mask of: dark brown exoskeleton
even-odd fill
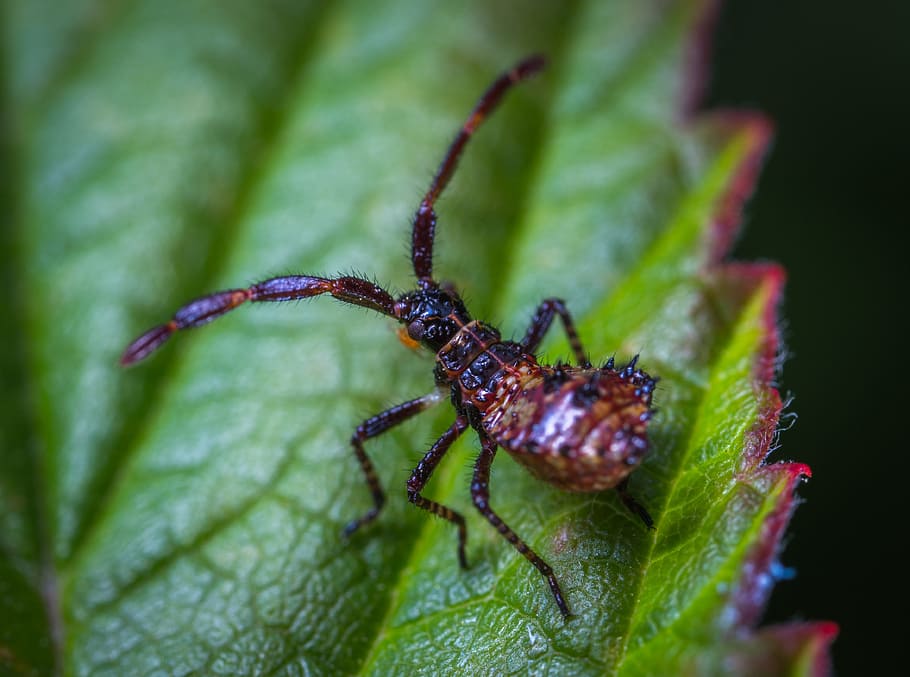
[[[120,363],[127,366],[146,358],[175,332],[206,323],[244,303],[291,301],[323,294],[388,315],[403,324],[408,337],[436,353],[435,391],[369,418],[358,427],[350,440],[375,502],[373,508],[345,528],[347,536],[376,518],[386,498],[362,444],[450,396],[455,409],[455,420],[423,457],[407,481],[408,501],[455,524],[458,530],[458,559],[465,568],[466,527],[463,515],[420,494],[451,444],[470,426],[480,437],[481,451],[474,467],[471,495],[477,509],[547,580],[561,613],[568,618],[570,611],[556,577],[549,566],[492,510],[489,500],[489,471],[498,447],[502,447],[539,478],[567,491],[590,492],[616,488],[625,504],[650,528],[653,524],[646,510],[625,492],[628,476],[641,462],[648,448],[646,431],[655,379],[636,367],[636,359],[617,370],[611,358],[602,368],[591,367],[563,301],[549,298],[540,304],[522,341],[503,341],[497,329],[470,316],[457,292],[432,277],[432,256],[436,223],[435,202],[451,178],[466,142],[511,86],[539,71],[545,62],[536,55],[524,60],[498,78],[484,93],[452,143],[415,215],[412,236],[412,260],[418,287],[396,299],[371,281],[351,276],[328,278],[300,275],[276,277],[244,289],[223,291],[199,298],[181,307],[169,322],[149,330],[126,348]],[[557,314],[561,320],[579,365],[540,366],[533,355]]]

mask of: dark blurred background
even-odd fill
[[[904,662],[906,584],[903,577],[907,511],[900,487],[908,483],[907,443],[899,439],[906,382],[903,327],[908,306],[902,283],[907,267],[906,232],[910,207],[907,165],[910,160],[910,2],[903,0],[870,2],[727,0],[714,27],[713,70],[705,105],[762,109],[776,122],[776,141],[747,214],[746,228],[734,252],[737,259],[772,259],[785,264],[789,278],[782,315],[788,356],[781,380],[782,392],[793,394],[797,423],[781,436],[782,447],[770,460],[799,460],[811,464],[814,478],[798,491],[803,500],[792,523],[781,562],[796,569],[796,578],[777,584],[765,620],[831,619],[841,626],[832,651],[837,674],[870,674],[870,667],[898,669]]]

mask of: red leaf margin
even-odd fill
[[[708,118],[722,131],[746,137],[747,151],[717,206],[709,231],[706,273],[726,279],[735,287],[764,295],[765,303],[762,315],[763,345],[754,365],[753,389],[759,404],[758,419],[747,436],[737,480],[751,484],[763,484],[770,489],[782,482],[781,500],[762,525],[759,538],[746,559],[728,608],[733,626],[741,631],[745,641],[750,637],[772,643],[779,651],[757,657],[735,652],[734,662],[745,661],[740,667],[749,672],[770,667],[782,660],[804,662],[813,675],[831,674],[830,647],[839,632],[838,624],[830,621],[794,622],[754,629],[760,620],[775,581],[772,571],[777,562],[786,528],[799,501],[795,494],[796,487],[813,473],[807,464],[796,462],[764,463],[776,443],[780,418],[784,405],[775,384],[780,365],[781,343],[778,314],[786,278],[786,271],[779,264],[731,262],[727,260],[743,219],[744,208],[754,190],[774,133],[774,125],[766,116],[752,111],[726,110],[700,111],[699,106],[707,80],[712,40],[722,0],[707,0],[694,29],[687,56],[681,102],[681,117],[687,121]]]

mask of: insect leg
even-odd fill
[[[375,506],[362,516],[348,523],[343,532],[345,537],[349,536],[362,526],[371,522],[377,517],[385,502],[385,496],[373,465],[363,447],[363,442],[379,435],[422,412],[443,399],[438,391],[428,395],[400,404],[367,419],[358,426],[351,438],[351,443],[373,498]]]
[[[536,55],[525,59],[497,78],[483,94],[449,147],[435,175],[431,185],[421,202],[414,219],[412,238],[412,258],[415,274],[421,287],[425,288],[435,286],[432,276],[432,258],[436,219],[434,204],[453,175],[465,145],[482,122],[497,106],[506,92],[515,84],[527,78],[541,70],[545,64],[543,57]]]
[[[345,276],[334,278],[295,275],[272,278],[245,289],[236,289],[218,292],[196,299],[179,308],[169,322],[151,329],[134,340],[125,350],[120,360],[121,366],[127,366],[142,360],[160,347],[175,331],[201,326],[247,302],[276,302],[297,300],[328,293],[341,301],[366,307],[389,316],[394,316],[394,300],[388,292],[370,281],[355,277]]]
[[[436,441],[414,469],[407,483],[408,500],[415,505],[455,524],[458,530],[458,554],[459,562],[462,568],[468,568],[465,552],[466,538],[466,526],[463,516],[457,512],[437,502],[425,498],[420,493],[430,478],[434,470],[451,445],[467,428],[468,422],[465,416],[459,415],[447,431]]]
[[[581,367],[588,368],[592,366],[582,346],[570,314],[563,301],[557,298],[550,298],[543,301],[536,310],[526,334],[520,344],[530,353],[535,353],[557,312],[561,319],[573,351]]]
[[[476,507],[497,530],[507,540],[546,578],[560,611],[564,617],[568,618],[571,614],[560,587],[551,567],[532,550],[492,509],[489,504],[489,480],[490,468],[497,449],[496,443],[491,439],[481,436],[482,450],[475,464],[471,492],[473,502]]]
[[[652,518],[645,507],[638,502],[635,498],[628,493],[627,489],[629,478],[625,477],[615,488],[627,509],[640,518],[649,530],[654,528],[654,522]]]

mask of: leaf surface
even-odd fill
[[[10,2],[5,23],[8,199],[3,279],[12,293],[2,301],[17,330],[4,333],[2,509],[2,615],[23,620],[0,631],[0,665],[19,673],[128,674],[167,672],[303,674],[545,673],[815,672],[822,669],[834,626],[819,624],[756,630],[803,465],[763,465],[781,408],[772,383],[777,345],[775,314],[783,273],[773,266],[731,266],[721,261],[769,136],[767,124],[754,116],[684,116],[688,63],[706,2],[468,3],[456,10],[442,3],[146,2],[82,1],[41,23],[41,3]],[[345,543],[340,530],[371,503],[347,440],[362,418],[432,389],[432,359],[402,351],[387,320],[328,301],[245,308],[198,332],[182,335],[146,365],[124,372],[115,363],[126,341],[191,297],[288,272],[323,274],[360,271],[399,292],[412,285],[405,246],[411,215],[449,139],[493,75],[535,50],[548,55],[548,72],[515,90],[476,136],[439,208],[437,276],[458,282],[473,312],[519,337],[543,297],[566,298],[593,358],[642,356],[642,365],[661,378],[650,455],[630,486],[656,519],[657,530],[646,531],[612,493],[572,496],[540,484],[502,453],[493,468],[493,507],[555,568],[575,616],[564,622],[543,579],[472,510],[468,488],[476,441],[466,434],[424,492],[468,516],[470,571],[458,569],[453,529],[406,504],[407,473],[453,416],[444,406],[367,444],[390,498],[380,520]],[[542,357],[569,354],[555,327]]]

